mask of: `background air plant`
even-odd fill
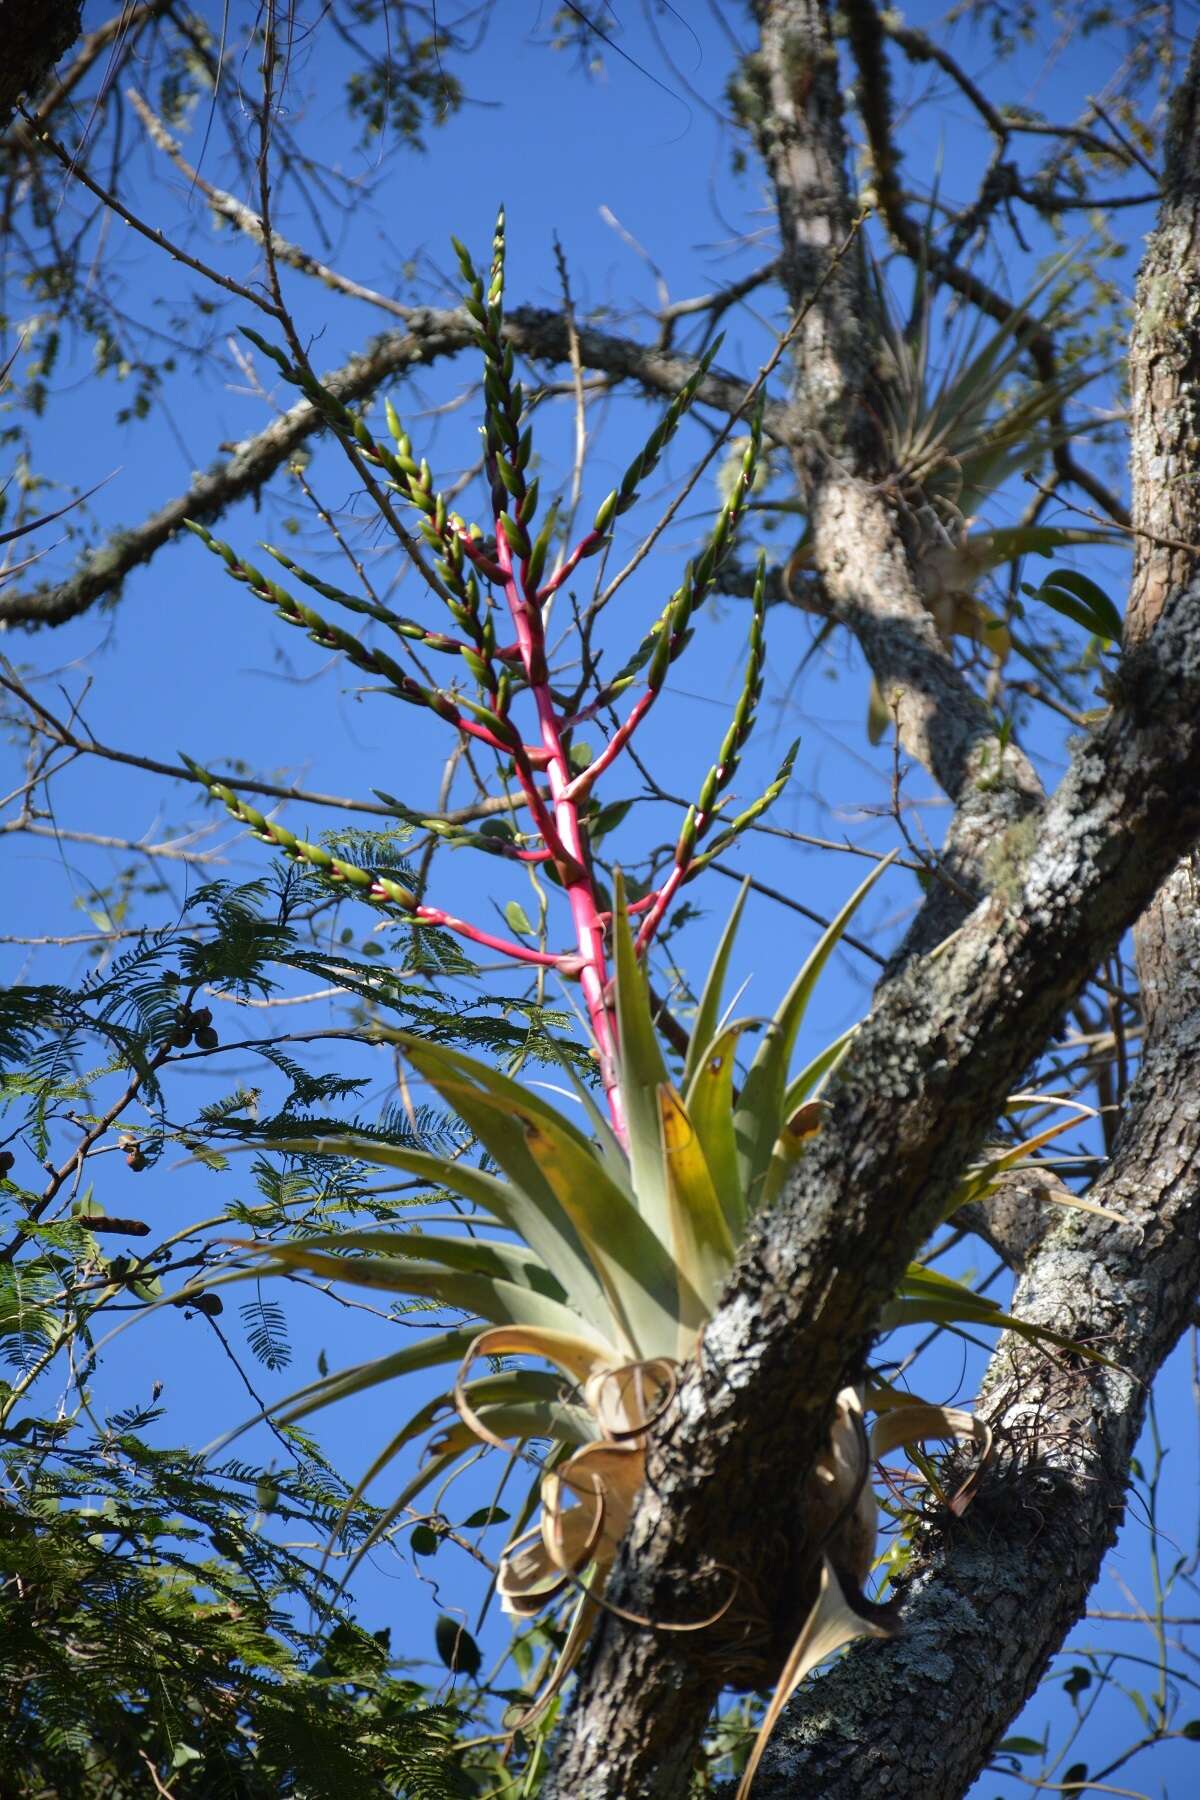
[[[1058,319],[1062,308],[1055,300],[1040,314],[1039,305],[1069,271],[1080,253],[1077,247],[1053,260],[1002,322],[989,329],[980,318],[939,358],[947,327],[945,299],[921,262],[914,265],[912,294],[906,317],[901,318],[881,266],[868,255],[874,334],[880,346],[876,408],[885,466],[915,547],[914,565],[928,609],[947,645],[956,637],[982,652],[998,671],[1014,648],[1010,619],[978,597],[981,582],[1030,555],[1046,556],[1078,545],[1119,542],[1119,534],[1101,525],[1061,526],[1040,521],[1046,498],[1037,496],[1025,519],[1014,525],[989,525],[985,516],[989,505],[1013,479],[1039,476],[1057,446],[1098,428],[1100,421],[1068,417],[1067,407],[1097,373],[1088,361],[1033,379],[1026,368],[1030,341]],[[788,559],[787,584],[791,599],[807,611],[822,612],[803,579],[813,566],[807,536]],[[868,734],[875,743],[886,733],[892,715],[873,684],[868,711]],[[1060,611],[1055,592],[1023,590]]]

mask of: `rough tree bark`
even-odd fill
[[[1076,750],[1068,776],[1043,809],[1026,761],[985,732],[921,606],[916,551],[873,477],[871,438],[851,404],[869,392],[870,365],[844,292],[835,293],[801,346],[800,370],[814,406],[805,460],[820,568],[839,615],[857,632],[882,686],[894,690],[904,743],[928,763],[957,805],[950,850],[981,888],[990,865],[1006,874],[935,959],[917,955],[956,916],[943,905],[926,909],[900,968],[885,981],[832,1102],[830,1118],[777,1209],[755,1232],[651,1448],[646,1486],[609,1594],[628,1610],[663,1621],[705,1616],[739,1583],[721,1631],[745,1630],[781,1654],[796,1626],[795,1596],[807,1569],[797,1503],[838,1387],[859,1371],[876,1312],[945,1205],[955,1177],[1097,960],[1136,919],[1149,1031],[1146,1060],[1106,1185],[1128,1225],[1064,1222],[1033,1250],[1016,1301],[1024,1313],[1103,1344],[1130,1372],[1094,1374],[1007,1342],[998,1349],[984,1398],[1007,1448],[973,1518],[923,1541],[902,1642],[859,1649],[801,1699],[759,1779],[763,1795],[961,1795],[1079,1611],[1117,1521],[1144,1390],[1187,1319],[1198,1281],[1196,1052],[1200,1044],[1200,968],[1190,852],[1200,830],[1200,585],[1187,543],[1199,541],[1187,477],[1196,462],[1195,378],[1200,349],[1198,45],[1172,117],[1167,196],[1142,276],[1133,349],[1135,524],[1141,533],[1128,640],[1109,719]],[[713,1641],[638,1628],[606,1618],[581,1676],[550,1789],[558,1800],[667,1800],[684,1793],[703,1723],[720,1682]],[[763,144],[797,281],[805,279],[845,212],[840,123],[827,10],[815,0],[762,0],[757,78],[765,98]],[[931,1705],[935,1684],[953,1717]]]
[[[1128,1230],[1074,1213],[1057,1225],[1030,1260],[1013,1302],[1020,1315],[1098,1345],[1128,1373],[1074,1369],[1010,1336],[998,1345],[980,1399],[1001,1446],[996,1469],[964,1520],[927,1527],[918,1538],[906,1593],[904,1637],[853,1652],[793,1701],[764,1760],[755,1787],[756,1800],[786,1800],[801,1795],[837,1800],[909,1795],[951,1800],[967,1789],[1082,1609],[1119,1522],[1149,1384],[1191,1317],[1200,1275],[1200,1102],[1195,1075],[1200,1048],[1200,870],[1190,857],[1170,875],[1136,929],[1147,1033],[1145,1057],[1112,1162],[1093,1195],[1132,1222]]]

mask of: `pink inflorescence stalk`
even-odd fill
[[[451,611],[455,632],[433,630],[371,599],[346,593],[274,551],[277,561],[317,593],[356,614],[370,616],[404,641],[467,665],[478,697],[416,679],[384,649],[340,628],[193,522],[189,524],[236,578],[284,619],[386,683],[395,698],[430,709],[466,741],[487,746],[509,762],[533,829],[522,842],[480,837],[472,840],[512,861],[552,868],[566,895],[574,928],[575,948],[561,953],[498,936],[423,899],[390,874],[357,867],[324,847],[303,841],[197,765],[188,764],[215,796],[264,839],[374,902],[398,908],[417,923],[436,926],[527,966],[554,970],[580,982],[613,1125],[626,1142],[605,940],[609,917],[597,886],[586,822],[597,782],[628,748],[659,697],[669,668],[687,645],[696,608],[711,590],[753,485],[761,447],[761,411],[751,421],[749,443],[707,543],[628,662],[586,702],[559,703],[552,687],[546,652],[546,608],[583,561],[605,547],[615,519],[631,508],[700,387],[720,342],[711,345],[575,546],[543,581],[557,520],[552,507],[532,538],[539,483],[526,477],[533,443],[503,321],[504,215],[500,212],[486,290],[465,248],[455,243],[467,287],[465,305],[484,355],[485,471],[491,493],[491,542],[448,510],[425,461],[418,462],[390,402],[386,410],[396,452],[382,447],[359,415],[255,333],[248,334],[322,414],[357,463],[380,469],[419,516],[418,531],[436,559],[432,568],[383,495],[379,502],[426,581]],[[792,753],[769,790],[700,849],[720,815],[762,689],[764,566],[759,559],[745,684],[718,756],[685,818],[666,877],[628,909],[640,919],[635,950],[644,958],[678,891],[776,797],[789,773]],[[587,768],[571,766],[572,732],[609,709],[638,680],[645,688]],[[526,689],[537,717],[536,742],[527,742],[511,717],[513,701]],[[487,587],[502,590],[516,640],[499,646]]]
[[[591,863],[580,820],[578,793],[573,793],[569,759],[563,743],[563,726],[552,696],[545,653],[544,625],[541,597],[529,587],[530,559],[525,557],[517,574],[503,519],[496,520],[497,557],[505,573],[505,592],[514,622],[522,660],[537,714],[553,811],[551,833],[542,832],[568,900],[575,929],[578,957],[574,970],[580,982],[599,1060],[601,1077],[614,1125],[623,1140],[625,1127],[617,1071],[612,1019],[607,1002],[608,977],[604,941],[604,918],[597,901]]]

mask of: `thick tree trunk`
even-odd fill
[[[757,1778],[754,1800],[870,1800],[884,1795],[954,1800],[968,1788],[1081,1612],[1123,1513],[1129,1469],[1150,1383],[1192,1316],[1200,1272],[1200,872],[1190,857],[1171,874],[1138,926],[1138,961],[1147,1013],[1148,1044],[1113,1162],[1093,1191],[1095,1199],[1131,1220],[1130,1230],[1074,1213],[1062,1217],[1031,1259],[1013,1301],[1017,1314],[1095,1344],[1126,1373],[1071,1368],[1012,1336],[1002,1341],[993,1358],[980,1405],[997,1430],[997,1467],[962,1521],[943,1520],[918,1534],[904,1608],[904,1635],[891,1644],[856,1647],[837,1667],[801,1692],[786,1713]]]

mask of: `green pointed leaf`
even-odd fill
[[[582,1106],[594,1134],[595,1148],[608,1173],[632,1200],[628,1157],[609,1120],[600,1109],[569,1058],[555,1040],[550,1039],[551,1046],[575,1097]]]
[[[674,1355],[681,1301],[690,1311],[700,1303],[678,1278],[672,1257],[627,1196],[608,1176],[591,1146],[581,1146],[559,1122],[521,1111],[514,1113],[524,1130],[527,1150],[573,1222],[606,1293],[610,1309],[634,1356]],[[484,1096],[480,1104],[500,1108],[500,1103]]]
[[[963,1205],[986,1198],[1004,1173],[1033,1158],[1036,1152],[1061,1134],[1079,1125],[1078,1115],[1073,1114],[1001,1153],[988,1158],[982,1167],[971,1171],[958,1186],[948,1202],[943,1217],[948,1218]],[[1121,1214],[1064,1189],[1061,1194],[1052,1195],[1051,1203],[1072,1207],[1121,1223],[1125,1222]]]
[[[271,1416],[282,1424],[290,1424],[339,1401],[405,1375],[442,1364],[459,1366],[478,1334],[476,1326],[452,1329],[408,1344],[400,1351],[328,1374],[264,1408],[205,1447],[204,1455],[214,1454],[246,1430]]]
[[[726,1027],[710,1046],[695,1071],[685,1097],[686,1108],[696,1132],[733,1242],[739,1244],[744,1234],[747,1213],[733,1120],[733,1089],[737,1043],[748,1022],[743,1020]]]
[[[482,1062],[464,1053],[404,1031],[380,1029],[377,1034],[379,1041],[399,1043],[417,1070],[436,1086],[435,1077],[448,1076],[466,1079],[503,1103],[515,1106],[568,1132],[582,1149],[590,1150],[591,1146],[586,1136],[534,1092]]]
[[[843,1062],[860,1027],[857,1023],[834,1040],[805,1066],[788,1084],[785,1095],[784,1115],[789,1118],[815,1091],[819,1092],[826,1087]]]
[[[1056,569],[1049,574],[1033,596],[1095,635],[1120,645],[1123,634],[1123,621],[1120,613],[1108,595],[1090,578],[1069,569]]]
[[[1044,1755],[1046,1747],[1043,1742],[1022,1736],[1012,1736],[1004,1739],[996,1745],[996,1751],[1017,1756]]]
[[[657,1344],[674,1324],[676,1309],[674,1274],[668,1253],[639,1216],[630,1194],[616,1182],[598,1153],[562,1117],[510,1083],[511,1094],[492,1093],[441,1073],[429,1075],[440,1095],[463,1116],[489,1153],[547,1213],[552,1206],[572,1225],[590,1276],[602,1295],[606,1317],[605,1334],[614,1345],[624,1345],[627,1354],[662,1354],[644,1349],[647,1333]]]
[[[807,1006],[823,969],[855,913],[895,858],[895,851],[878,863],[826,928],[782,1002],[761,1041],[735,1108],[734,1119],[742,1187],[749,1213],[756,1209],[777,1139],[785,1122],[784,1110],[788,1067]]]
[[[893,716],[874,677],[872,677],[869,688],[867,716],[867,734],[870,745],[876,746],[884,740],[894,723]]]
[[[306,1249],[302,1245],[280,1244],[271,1246],[272,1261],[260,1273],[284,1273],[298,1267],[324,1279],[381,1291],[427,1297],[448,1307],[461,1309],[492,1323],[537,1326],[581,1338],[586,1330],[576,1312],[565,1304],[517,1283],[487,1275],[410,1262],[398,1257],[347,1257]],[[613,1346],[597,1333],[590,1338],[599,1353],[611,1355]]]
[[[889,1330],[902,1325],[932,1323],[947,1325],[972,1324],[1011,1330],[1031,1342],[1048,1342],[1090,1361],[1115,1369],[1121,1367],[1110,1359],[1063,1334],[1007,1313],[996,1303],[974,1293],[963,1284],[933,1270],[912,1265],[906,1274],[898,1296],[884,1307],[880,1322],[882,1329]]]
[[[508,1183],[458,1158],[447,1158],[388,1144],[371,1138],[344,1137],[273,1139],[257,1147],[297,1154],[338,1155],[424,1177],[437,1188],[449,1188],[483,1209],[501,1225],[515,1233],[551,1273],[583,1317],[606,1337],[612,1333],[612,1317],[601,1287],[577,1233],[555,1197],[526,1154],[522,1165],[533,1177],[530,1189]],[[465,1121],[478,1136],[475,1123],[468,1117]],[[461,1058],[470,1067],[472,1058]],[[476,1065],[488,1075],[485,1065]]]
[[[504,908],[504,915],[509,928],[519,937],[533,936],[535,929],[518,900],[508,901]]]
[[[585,1152],[592,1150],[588,1140],[534,1094],[474,1058],[405,1033],[388,1031],[381,1037],[401,1044],[413,1066],[461,1116],[511,1181],[510,1185],[459,1160],[450,1160],[363,1140],[317,1140],[321,1146],[354,1143],[353,1155],[428,1177],[440,1186],[452,1187],[487,1210],[524,1240],[559,1282],[583,1317],[608,1337],[614,1333],[613,1319],[599,1280],[575,1227],[531,1155],[514,1111],[519,1107],[569,1133]],[[500,1107],[483,1109],[479,1103],[486,1093],[501,1103]],[[312,1140],[287,1140],[301,1147]]]
[[[477,1643],[463,1624],[449,1615],[443,1614],[438,1617],[435,1628],[435,1641],[439,1656],[451,1673],[473,1679],[479,1674],[482,1662],[482,1654]],[[416,1535],[414,1531],[413,1535],[414,1549]]]
[[[485,1528],[495,1523],[509,1522],[510,1514],[498,1505],[478,1509],[461,1522],[461,1529]]]
[[[651,1012],[645,974],[637,959],[626,907],[624,879],[618,869],[614,881],[613,946],[615,970],[614,984],[622,1095],[626,1117],[633,1193],[638,1207],[661,1245],[671,1243],[671,1212],[661,1135],[658,1090],[669,1079]]]
[[[950,552],[952,566],[962,572],[964,589],[973,587],[984,574],[1026,555],[1049,556],[1052,551],[1077,545],[1114,542],[1119,534],[1099,528],[1056,527],[1036,524],[1011,527],[988,528],[970,532],[960,546]]]
[[[525,1193],[548,1195],[574,1226],[590,1266],[606,1293],[612,1326],[628,1338],[628,1351],[643,1355],[672,1354],[663,1343],[674,1340],[679,1300],[670,1253],[636,1212],[631,1190],[618,1184],[592,1145],[561,1116],[532,1094],[468,1058],[405,1036],[410,1061],[464,1118],[488,1150]],[[475,1088],[446,1071],[464,1070],[481,1084]]]
[[[688,1094],[697,1071],[708,1055],[719,1028],[723,990],[734,942],[749,889],[749,878],[743,882],[724,929],[706,979],[692,1030],[682,1083],[684,1095]]]
[[[678,1094],[667,1082],[659,1087],[662,1137],[671,1210],[673,1254],[679,1280],[679,1332],[674,1353],[682,1359],[691,1353],[696,1335],[714,1308],[734,1260],[734,1241],[719,1200],[699,1138]],[[692,1312],[693,1296],[700,1310]]]
[[[525,1245],[483,1239],[475,1235],[451,1237],[420,1230],[373,1227],[298,1238],[278,1247],[277,1255],[312,1251],[345,1255],[356,1251],[379,1252],[384,1258],[404,1257],[527,1287],[563,1304],[570,1299],[562,1286]]]

